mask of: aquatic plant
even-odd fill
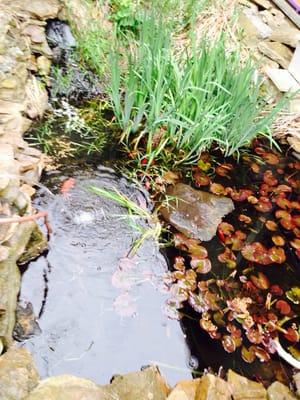
[[[259,117],[263,106],[259,95],[260,83],[254,81],[254,68],[250,61],[241,66],[238,52],[226,52],[224,36],[215,42],[203,40],[178,59],[174,53],[171,42],[171,32],[157,16],[148,16],[143,22],[138,40],[128,50],[126,58],[126,68],[122,69],[120,57],[117,49],[113,54],[111,60],[112,75],[111,80],[111,100],[117,121],[123,132],[120,140],[135,152],[140,160],[145,160],[148,167],[159,158],[168,158],[167,153],[173,154],[173,163],[194,162],[201,152],[213,146],[220,148],[227,156],[238,152],[242,147],[250,144],[252,139],[259,134],[266,136],[272,143],[272,137],[267,128],[280,105],[265,117]]]
[[[113,201],[117,203],[128,211],[128,215],[121,216],[128,221],[131,227],[140,235],[136,241],[133,244],[128,254],[128,258],[134,255],[143,243],[147,239],[151,238],[158,242],[161,234],[162,228],[156,213],[151,213],[147,208],[146,204],[139,205],[128,197],[117,190],[110,190],[93,186],[89,189],[93,192],[98,195]],[[147,223],[146,227],[141,224],[137,219],[138,218],[142,220]]]
[[[298,268],[300,256],[300,206],[298,193],[300,162],[293,160],[284,160],[279,154],[255,140],[253,153],[242,153],[239,166],[241,172],[238,177],[234,172],[233,158],[226,159],[221,164],[217,158],[204,152],[196,166],[191,167],[194,185],[218,195],[231,197],[235,204],[236,211],[219,224],[216,238],[211,242],[202,244],[199,240],[187,238],[182,234],[174,233],[174,245],[177,250],[171,275],[170,296],[168,303],[170,314],[179,318],[185,314],[187,303],[198,315],[200,329],[204,330],[213,339],[221,342],[226,352],[238,351],[245,362],[253,362],[256,358],[263,362],[268,361],[271,355],[277,351],[276,340],[280,340],[292,355],[298,354],[300,327],[298,318],[300,299],[300,277]]]

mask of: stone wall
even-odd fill
[[[12,340],[12,333],[15,322],[15,311],[17,294],[19,290],[20,276],[16,262],[24,251],[34,230],[38,228],[36,223],[31,221],[19,223],[3,223],[3,218],[16,218],[34,213],[31,204],[31,197],[34,193],[33,185],[38,182],[43,166],[43,156],[39,151],[29,146],[23,139],[23,135],[30,126],[34,119],[41,118],[48,105],[48,98],[44,82],[50,69],[51,61],[51,51],[47,43],[45,32],[46,19],[56,17],[61,9],[60,4],[55,0],[40,1],[36,0],[21,0],[17,1],[3,0],[0,7],[0,214],[2,218],[0,225],[0,337],[1,347],[6,347],[10,345]],[[46,242],[41,242],[40,251],[44,246]]]

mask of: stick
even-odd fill
[[[10,217],[0,218],[0,224],[16,223],[20,223],[24,222],[31,221],[41,218],[44,218],[44,221],[47,231],[49,235],[52,233],[52,229],[49,222],[48,217],[48,212],[46,211],[40,211],[35,214],[31,215],[22,216],[14,217]]]

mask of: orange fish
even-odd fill
[[[68,195],[68,192],[75,186],[75,182],[76,182],[74,178],[69,178],[64,181],[63,182],[60,189],[60,194],[62,194],[64,196]]]

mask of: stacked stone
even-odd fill
[[[0,218],[16,217],[33,214],[31,203],[31,197],[34,193],[32,186],[38,182],[42,169],[42,156],[39,151],[28,146],[22,137],[32,123],[34,119],[42,117],[48,102],[47,92],[42,81],[49,74],[51,62],[51,51],[46,40],[45,29],[46,19],[56,17],[60,9],[59,3],[55,0],[19,0],[13,1],[5,0],[1,2],[0,19]],[[9,346],[12,340],[12,333],[15,321],[15,309],[20,280],[19,271],[16,263],[24,251],[36,227],[35,223],[30,221],[21,223],[0,223],[0,349]]]

